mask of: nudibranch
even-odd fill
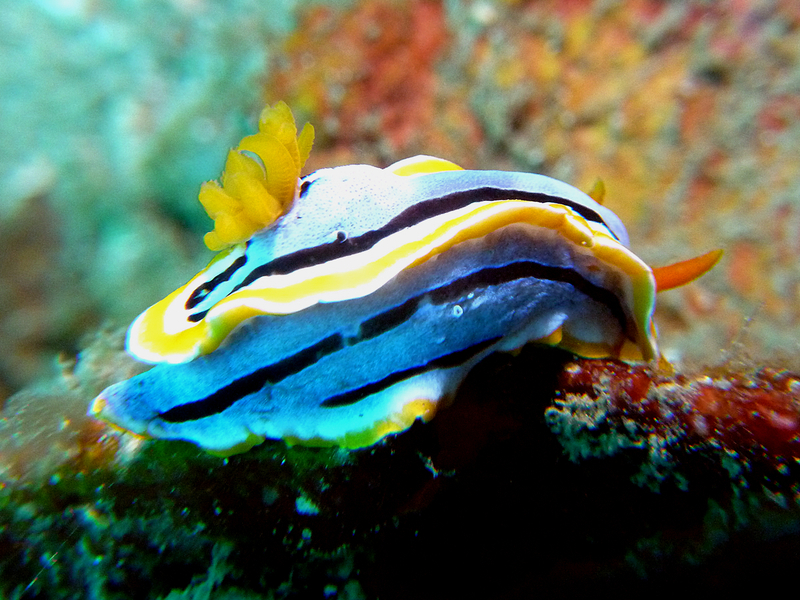
[[[450,398],[471,367],[492,351],[514,351],[530,341],[551,344],[585,357],[611,357],[650,361],[659,357],[652,318],[657,287],[675,287],[707,271],[720,255],[714,253],[655,271],[629,250],[627,231],[615,214],[573,186],[542,175],[512,172],[465,170],[448,161],[423,155],[381,169],[361,164],[329,168],[299,177],[314,136],[308,124],[299,136],[289,108],[283,102],[263,112],[258,131],[229,154],[221,184],[204,183],[199,198],[216,224],[205,243],[219,254],[188,283],[141,314],[128,329],[127,350],[141,360],[160,364],[140,375],[107,388],[93,403],[89,413],[142,436],[189,440],[211,452],[226,454],[243,451],[269,437],[309,445],[369,446],[388,434],[407,429],[417,418],[430,419],[443,399]]]

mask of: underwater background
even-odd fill
[[[630,590],[661,588],[689,580],[721,590],[800,563],[800,376],[797,356],[800,316],[800,4],[793,0],[684,1],[422,1],[0,0],[0,254],[0,596],[10,598],[326,598],[524,597],[627,585]],[[723,261],[701,280],[659,296],[656,314],[661,349],[682,375],[661,381],[638,368],[576,360],[548,349],[528,348],[517,357],[491,356],[470,375],[455,403],[432,421],[360,451],[290,447],[278,440],[223,461],[182,442],[135,443],[86,418],[86,407],[101,389],[142,369],[123,353],[124,330],[137,314],[184,282],[212,258],[201,239],[211,224],[196,198],[201,182],[219,177],[226,152],[255,128],[260,108],[282,99],[317,131],[306,170],[359,162],[382,167],[416,153],[441,156],[468,168],[538,172],[589,190],[601,177],[608,205],[626,223],[634,252],[656,267],[722,247]],[[680,406],[687,422],[667,428],[635,400],[669,394],[676,386],[702,394]],[[607,376],[601,387],[591,375],[599,369]]]

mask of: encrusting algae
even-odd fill
[[[205,235],[204,241],[211,250],[217,251],[248,240],[257,231],[269,225],[289,208],[295,196],[301,171],[309,155],[314,139],[314,127],[307,122],[298,136],[294,118],[287,104],[281,101],[272,106],[268,106],[262,111],[259,121],[259,132],[243,139],[238,147],[229,151],[221,183],[210,181],[202,184],[198,199],[215,223],[214,230]],[[258,160],[247,154],[255,155]]]

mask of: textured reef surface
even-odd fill
[[[794,572],[800,559],[800,321],[798,251],[800,244],[800,5],[793,0],[706,2],[364,0],[338,3],[235,1],[224,6],[195,0],[91,2],[14,3],[0,25],[0,92],[2,156],[0,160],[0,301],[0,596],[10,598],[356,598],[529,597],[535,593],[711,589],[718,594]],[[195,200],[198,182],[218,175],[221,157],[251,126],[258,107],[281,98],[317,128],[317,143],[306,169],[360,162],[382,166],[418,153],[442,155],[468,168],[541,172],[589,190],[598,176],[606,183],[608,204],[627,224],[635,251],[653,265],[719,248],[727,252],[717,269],[693,285],[659,296],[659,341],[674,369],[575,358],[552,349],[528,347],[516,356],[492,355],[472,372],[453,403],[431,421],[361,450],[292,447],[270,440],[250,452],[221,460],[183,442],[143,441],[87,418],[86,407],[100,390],[143,369],[124,354],[122,326],[206,262],[199,240],[209,226]]]
[[[113,431],[85,418],[85,398],[136,368],[122,353],[120,334],[101,334],[48,390],[24,392],[10,399],[2,421],[0,511],[0,593],[9,598],[294,598],[298,597],[383,598],[430,598],[478,593],[489,598],[527,597],[535,590],[655,589],[681,582],[723,591],[795,566],[800,546],[800,471],[800,410],[796,400],[800,374],[729,365],[703,374],[686,375],[608,360],[579,360],[551,348],[528,346],[518,356],[492,355],[473,370],[454,402],[431,420],[362,450],[292,447],[270,440],[246,453],[223,459],[206,454],[187,442],[145,441]],[[54,395],[64,404],[59,415],[36,413]]]

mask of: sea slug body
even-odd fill
[[[242,451],[270,437],[297,443],[362,447],[410,426],[416,418],[430,419],[443,399],[451,397],[471,367],[492,351],[511,351],[533,341],[559,346],[583,356],[654,360],[658,354],[652,318],[658,275],[629,249],[626,230],[615,214],[576,188],[543,175],[496,171],[467,171],[441,159],[421,155],[383,169],[359,164],[319,170],[299,180],[297,176],[311,145],[305,129],[294,146],[296,127],[281,104],[262,120],[263,130],[235,153],[252,161],[243,166],[230,159],[222,183],[209,191],[217,228],[206,242],[223,252],[187,284],[143,313],[129,328],[128,350],[140,359],[160,363],[148,372],[109,387],[94,402],[89,412],[129,431],[151,437],[189,440],[210,451],[224,454]],[[670,273],[669,287],[687,282],[711,267],[718,256]],[[251,207],[263,189],[278,198],[266,213]],[[279,143],[260,143],[276,127],[282,131]]]

